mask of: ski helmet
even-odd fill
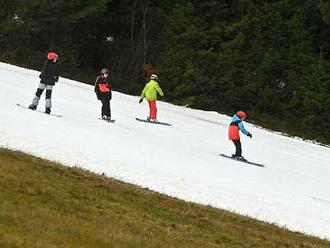
[[[246,116],[245,112],[241,111],[239,111],[235,114],[242,120],[243,120],[247,117]]]
[[[105,68],[104,67],[101,71],[101,74],[109,74],[109,70]]]
[[[53,52],[49,52],[47,55],[47,59],[50,60],[54,60],[58,58],[58,55],[57,54]]]
[[[158,80],[158,76],[155,74],[151,74],[150,79],[153,80]]]

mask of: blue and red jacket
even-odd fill
[[[240,130],[243,134],[248,135],[249,133],[245,128],[242,120],[235,114],[233,116],[228,130],[228,134],[229,140],[240,140],[240,137],[239,132]]]

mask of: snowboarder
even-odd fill
[[[36,110],[41,96],[44,90],[46,89],[45,112],[45,113],[50,114],[52,105],[51,99],[53,86],[54,86],[57,81],[58,83],[59,78],[58,67],[58,56],[57,54],[53,52],[49,52],[47,55],[47,59],[42,69],[41,74],[40,73],[39,77],[41,80],[31,104],[29,105],[29,109]]]
[[[157,75],[155,74],[151,74],[149,79],[150,79],[145,86],[141,94],[140,98],[139,103],[142,103],[143,99],[146,98],[149,104],[149,115],[146,119],[153,122],[157,121],[157,106],[156,108],[157,93],[162,96],[164,96],[164,94],[158,83],[159,80]]]
[[[101,112],[101,116],[103,120],[111,121],[111,116],[110,101],[112,98],[111,84],[109,81],[109,70],[105,68],[103,68],[100,75],[96,77],[95,86],[95,92],[98,100],[100,100],[102,104]]]
[[[245,129],[244,126],[243,121],[246,117],[246,113],[242,111],[238,111],[237,113],[233,115],[229,128],[228,132],[229,140],[232,140],[235,146],[236,150],[235,154],[232,155],[233,158],[240,160],[247,160],[242,156],[242,152],[241,145],[239,131],[251,138],[252,138],[252,134]]]

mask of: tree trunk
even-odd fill
[[[147,40],[146,23],[146,18],[148,7],[148,0],[146,4],[145,4],[144,0],[141,0],[142,14],[142,20],[143,38],[143,64],[146,63],[147,53]]]

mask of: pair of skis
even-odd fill
[[[220,156],[230,159],[240,162],[245,163],[247,164],[256,166],[261,167],[265,167],[264,165],[259,163],[251,162],[247,160],[242,160],[235,158],[234,157],[223,154],[219,154],[219,156]]]
[[[115,119],[107,119],[99,118],[97,119],[102,120],[109,123],[114,123],[115,121]]]
[[[149,123],[161,125],[170,126],[172,125],[169,123],[157,121],[153,121],[146,119],[136,118],[137,121]]]
[[[34,111],[45,114],[56,117],[64,117],[62,115],[54,114],[52,113],[48,114],[40,110],[33,110]],[[26,109],[32,110],[33,109],[29,109],[29,107],[24,105],[22,105],[18,103],[16,105],[19,107]]]

